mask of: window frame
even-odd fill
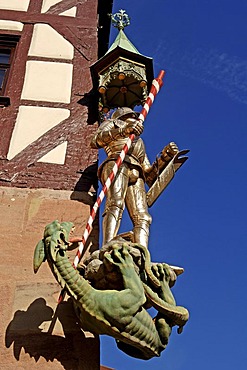
[[[0,34],[0,52],[5,49],[10,51],[10,57],[8,63],[0,63],[0,69],[6,69],[6,71],[3,80],[2,87],[0,87],[0,106],[6,106],[10,104],[10,99],[7,97],[6,92],[9,78],[11,74],[11,70],[12,68],[16,50],[18,42],[19,42],[20,36],[14,35],[12,35]]]

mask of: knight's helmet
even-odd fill
[[[111,118],[114,119],[119,119],[123,118],[123,116],[135,118],[139,118],[138,117],[139,114],[131,109],[132,108],[126,107],[120,107],[112,114]]]

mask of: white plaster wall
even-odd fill
[[[50,7],[62,1],[60,0],[43,0],[42,9],[41,8],[41,13],[44,13],[48,11]]]
[[[52,6],[56,4],[61,2],[61,0],[43,0],[42,9],[41,8],[41,13],[43,13],[47,12],[50,8]],[[75,6],[59,14],[60,15],[74,17],[76,16],[76,13],[77,7]]]
[[[59,164],[64,164],[65,162],[66,153],[67,147],[67,141],[65,141],[65,142],[59,145],[38,160],[38,162],[52,163]]]
[[[23,27],[23,24],[21,22],[13,21],[4,20],[0,20],[0,29],[5,30],[22,31]]]
[[[14,10],[23,11],[27,11],[29,4],[30,0],[0,0],[0,9]]]
[[[23,149],[59,123],[70,116],[70,112],[68,109],[54,108],[40,107],[24,106],[20,106],[14,130],[13,132],[7,157],[10,160],[23,150]]]
[[[70,102],[72,82],[73,66],[72,64],[62,63],[49,62],[33,61],[28,61],[26,65],[26,71],[23,89],[21,98],[30,100],[43,101],[55,102],[68,103]]]
[[[76,17],[76,15],[77,7],[75,6],[59,14],[60,15],[65,16]]]
[[[51,26],[44,24],[36,24],[34,27],[31,43],[28,55],[33,56],[37,56],[53,58],[66,59],[73,59],[74,53],[74,49],[72,45],[65,39],[55,30]]]

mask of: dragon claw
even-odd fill
[[[128,245],[126,244],[119,246],[119,244],[115,244],[112,246],[112,250],[109,252],[105,252],[104,256],[106,260],[106,262],[110,262],[113,265],[117,266],[122,269],[128,265],[130,265],[132,262],[133,261],[131,256],[128,250]]]

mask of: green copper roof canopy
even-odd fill
[[[120,29],[118,34],[115,40],[109,49],[106,54],[110,52],[117,47],[124,49],[137,54],[141,55],[134,45],[132,44],[125,34],[123,30]]]
[[[118,28],[119,32],[115,40],[105,55],[90,67],[94,86],[100,92],[100,100],[105,112],[112,108],[126,106],[134,108],[134,106],[143,104],[147,96],[153,80],[153,69],[152,58],[147,57],[142,55],[130,41],[127,37],[123,30],[126,26],[130,24],[129,18],[123,9],[118,12],[118,13],[111,15],[113,25]]]
[[[123,30],[123,29],[129,25],[130,25],[130,19],[128,15],[125,11],[125,10],[120,9],[118,13],[112,14],[110,14],[110,16],[112,21],[112,25],[117,28],[118,28],[119,32],[115,40],[107,52],[107,53],[119,46],[120,47],[131,52],[135,53],[140,54],[138,50],[136,48],[130,41],[125,34]]]

